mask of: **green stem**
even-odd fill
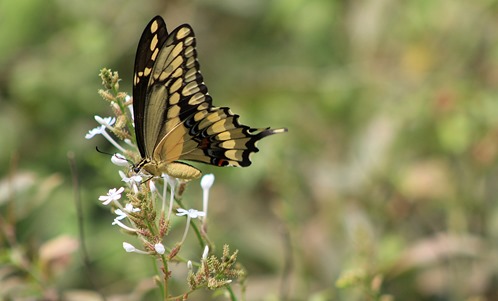
[[[113,85],[112,88],[112,92],[116,99],[117,99],[117,103],[120,109],[124,115],[127,115],[127,113],[125,105],[123,99],[124,101],[124,98],[118,97],[119,91],[116,87],[116,85]],[[131,121],[132,121],[132,118],[127,118],[127,127],[131,137],[132,141],[136,144],[135,137],[136,136],[131,134],[135,131]]]
[[[161,255],[161,260],[163,265],[164,273],[164,277],[163,294],[163,298],[164,300],[168,300],[168,294],[169,296],[168,289],[168,282],[169,274],[168,263],[164,255]]]
[[[230,299],[233,301],[237,301],[237,298],[231,286],[227,285],[226,288],[230,296]]]

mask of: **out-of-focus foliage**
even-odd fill
[[[211,193],[209,233],[213,241],[239,249],[239,260],[248,270],[248,300],[495,300],[498,295],[498,204],[496,196],[498,176],[498,0],[459,1],[397,0],[365,1],[303,0],[244,1],[240,0],[152,1],[57,1],[3,0],[0,4],[0,162],[0,227],[0,294],[25,286],[46,296],[58,290],[74,294],[76,290],[99,291],[107,295],[147,291],[152,263],[134,254],[123,253],[120,242],[130,238],[110,227],[111,216],[96,200],[110,188],[120,185],[116,167],[109,163],[109,158],[96,152],[95,146],[114,151],[103,139],[84,140],[85,133],[96,125],[92,115],[109,116],[110,110],[95,92],[101,87],[97,74],[103,66],[118,70],[123,80],[121,89],[131,93],[131,76],[135,50],[142,29],[155,14],[163,15],[170,29],[182,23],[191,23],[197,35],[200,64],[215,105],[228,106],[241,116],[241,122],[256,126],[289,127],[289,133],[264,140],[249,169],[201,167],[204,172],[213,172],[218,177]],[[89,274],[85,274],[77,242],[78,229],[73,188],[67,154],[74,153],[90,258]],[[189,186],[190,199],[202,201],[196,181]],[[174,285],[185,286],[185,279],[178,277]]]

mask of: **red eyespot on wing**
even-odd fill
[[[219,159],[218,163],[216,164],[220,167],[225,166],[229,164],[229,162],[227,160],[223,159]]]

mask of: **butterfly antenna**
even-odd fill
[[[96,148],[97,152],[107,155],[112,156],[110,157],[114,156],[118,156],[115,154],[113,154],[100,150],[97,145]],[[126,160],[129,164],[133,166],[135,165],[132,161],[128,159],[123,156],[124,157],[120,156],[117,158]]]

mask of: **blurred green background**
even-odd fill
[[[154,15],[164,16],[170,30],[182,23],[190,23],[196,31],[200,64],[215,105],[230,106],[243,123],[258,127],[288,127],[290,132],[263,140],[250,169],[200,167],[215,174],[216,181],[211,193],[209,234],[220,250],[224,243],[240,251],[239,260],[248,270],[247,300],[498,300],[498,100],[498,1],[366,0],[279,0],[111,1],[1,0],[0,5],[0,167],[0,295],[4,298],[21,287],[33,293],[70,292],[95,289],[90,280],[107,296],[144,290],[143,279],[152,275],[153,262],[147,257],[123,252],[120,242],[134,240],[110,226],[113,216],[98,201],[98,196],[121,184],[116,167],[94,149],[97,145],[105,150],[114,151],[102,137],[86,140],[85,133],[96,126],[93,115],[110,116],[110,108],[96,93],[101,87],[98,71],[105,66],[121,73],[121,90],[131,93],[131,80],[135,50],[142,30]],[[74,244],[78,228],[68,153],[74,154],[90,259],[91,275],[85,274],[80,251]],[[195,181],[189,185],[186,198],[194,208],[201,208],[201,191]],[[181,267],[172,266],[178,293],[185,284]],[[39,287],[17,270],[24,268],[37,274],[43,284]],[[190,237],[193,248],[183,255],[198,258],[202,252]],[[194,293],[191,300],[199,300],[211,294]],[[28,262],[18,259],[21,253]]]

